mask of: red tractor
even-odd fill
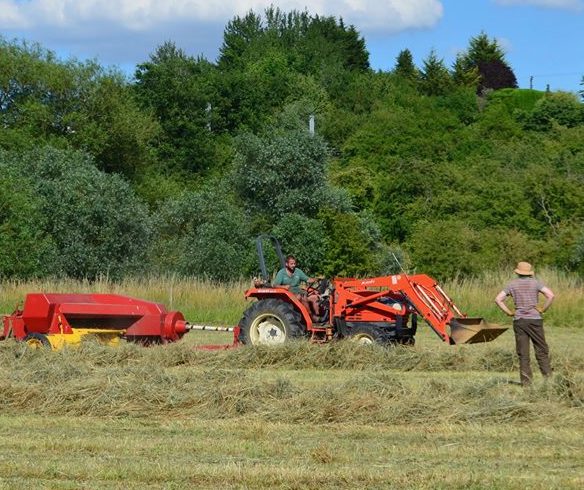
[[[267,270],[263,249],[263,240],[268,239],[272,240],[281,268],[285,263],[280,244],[276,238],[263,236],[256,239],[262,279],[245,293],[246,297],[256,299],[245,312],[239,323],[238,341],[245,344],[279,344],[294,338],[308,337],[315,342],[324,342],[337,338],[352,338],[361,343],[377,343],[414,344],[418,321],[418,317],[422,318],[444,342],[451,344],[489,342],[508,329],[497,325],[490,325],[481,318],[470,318],[463,314],[433,278],[422,274],[415,275],[401,274],[364,279],[336,278],[332,281],[323,280],[309,287],[309,292],[319,292],[321,315],[318,322],[313,321],[310,313],[294,293],[271,285],[271,276]]]

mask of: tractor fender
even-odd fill
[[[262,287],[258,288],[254,288],[248,289],[245,293],[246,299],[255,298],[259,300],[263,299],[272,298],[278,299],[293,304],[295,308],[299,311],[306,325],[308,331],[312,330],[313,321],[310,314],[298,298],[297,295],[285,289],[279,288]]]

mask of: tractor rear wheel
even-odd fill
[[[391,336],[382,328],[371,325],[362,325],[353,327],[349,335],[350,340],[361,345],[382,344],[390,343],[393,341]]]
[[[258,301],[252,304],[245,312],[239,324],[240,328],[239,340],[241,343],[255,345],[276,345],[284,343],[294,338],[299,338],[305,336],[305,328],[301,320],[300,312],[291,304],[278,299],[271,298]]]
[[[38,333],[31,333],[24,338],[24,342],[28,345],[27,346],[33,349],[50,348],[51,345],[46,335]]]

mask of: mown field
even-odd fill
[[[520,388],[511,331],[490,344],[449,347],[424,327],[414,348],[360,347],[344,341],[324,346],[295,343],[279,348],[243,348],[217,352],[195,350],[196,343],[229,342],[228,334],[192,333],[175,345],[146,348],[124,344],[114,349],[91,343],[58,352],[30,350],[13,341],[0,342],[0,488],[486,488],[581,488],[584,484],[584,332],[581,319],[583,294],[577,281],[553,274],[546,280],[559,296],[547,327],[555,374],[546,384],[538,374],[532,390]],[[244,306],[239,292],[245,283],[228,286],[165,279],[129,282],[120,285],[71,283],[3,284],[3,310],[27,290],[108,290],[159,300],[185,312],[192,321],[234,324]],[[506,321],[489,306],[498,288],[495,276],[491,281],[446,284],[458,303],[472,315],[491,313],[491,320]]]

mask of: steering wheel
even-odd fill
[[[312,294],[316,294],[320,295],[321,293],[320,289],[322,284],[325,279],[323,278],[316,278],[312,283],[308,284],[307,283],[306,291],[308,295]]]

